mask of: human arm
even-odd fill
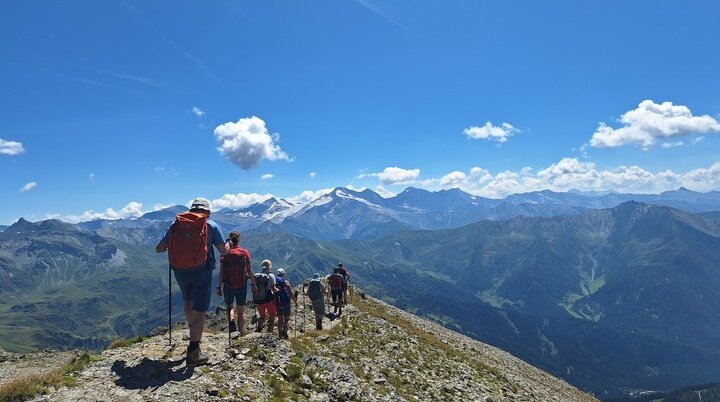
[[[156,252],[158,253],[162,253],[167,251],[168,247],[168,243],[169,229],[158,243],[156,246]]]
[[[257,294],[257,286],[254,274],[253,273],[251,267],[250,257],[248,252],[245,268],[245,273],[246,277],[250,279],[251,283],[251,290],[253,294]]]
[[[218,280],[216,288],[216,292],[218,296],[222,297],[222,283],[224,282],[225,270],[225,260],[221,258],[220,268],[218,276]]]
[[[221,255],[225,255],[230,251],[229,241],[223,240],[224,238],[219,228],[214,222],[208,221],[208,230],[210,231],[211,237],[213,244],[217,250]]]

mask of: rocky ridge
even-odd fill
[[[169,347],[167,333],[160,333],[128,346],[109,349],[74,375],[73,385],[47,389],[46,394],[35,397],[35,401],[156,401],[201,400],[281,401],[288,400],[333,401],[597,401],[563,381],[527,364],[505,352],[453,332],[374,299],[355,297],[339,319],[325,324],[325,331],[315,331],[309,306],[300,306],[298,315],[294,316],[289,341],[264,333],[251,333],[229,341],[224,318],[211,313],[202,347],[211,360],[208,366],[187,368],[183,360],[188,330],[180,326],[172,330],[173,347]]]

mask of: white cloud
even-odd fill
[[[176,204],[168,204],[156,203],[153,207],[152,211],[158,211],[172,206]]]
[[[235,194],[225,194],[220,198],[211,201],[213,211],[228,207],[237,209],[245,207],[254,203],[262,202],[274,196],[271,194],[261,194],[253,193],[249,194],[241,193]],[[190,205],[191,201],[187,204]]]
[[[683,136],[695,133],[720,132],[720,123],[709,115],[693,116],[689,108],[682,105],[674,105],[670,102],[664,102],[658,105],[651,100],[643,100],[636,109],[627,112],[621,116],[620,121],[624,126],[613,130],[602,121],[590,141],[590,145],[594,147],[615,147],[630,144],[636,144],[643,148],[648,148],[655,144],[657,139]]]
[[[269,174],[263,174],[261,177],[262,180],[269,180],[274,178],[274,176],[275,175],[267,173]]]
[[[491,140],[503,143],[507,141],[509,137],[520,131],[508,123],[503,123],[499,126],[494,126],[489,120],[484,126],[480,127],[476,126],[472,126],[464,129],[462,132],[470,138]]]
[[[216,138],[222,145],[217,149],[232,162],[246,171],[258,166],[262,159],[292,161],[289,157],[276,143],[279,138],[278,134],[269,134],[264,121],[257,117],[253,116],[249,118],[242,118],[235,122],[228,122],[216,127],[214,131]]]
[[[37,186],[37,183],[33,181],[25,184],[19,191],[22,192],[26,192],[31,190]]]
[[[297,195],[287,198],[287,200],[295,204],[306,204],[314,200],[319,198],[324,195],[328,194],[334,190],[333,188],[324,188],[316,191],[308,190],[304,191]]]
[[[383,186],[379,185],[375,187],[374,191],[384,198],[389,198],[393,197],[397,195],[397,193],[386,189]]]
[[[0,155],[5,155],[12,156],[21,154],[25,152],[22,143],[16,141],[4,140],[0,137]]]
[[[206,113],[198,107],[194,106],[192,109],[192,113],[196,115],[197,117],[201,117],[205,116]]]
[[[518,171],[503,171],[493,175],[487,170],[477,167],[472,168],[469,173],[454,171],[438,179],[428,179],[421,182],[423,187],[433,190],[456,187],[473,194],[493,198],[501,198],[511,194],[543,190],[547,189],[561,192],[575,189],[593,191],[606,191],[611,190],[628,193],[657,193],[678,188],[683,186],[696,191],[720,190],[720,161],[707,168],[698,168],[685,173],[680,173],[670,170],[651,172],[639,166],[620,166],[610,169],[600,169],[593,163],[579,161],[575,158],[564,158],[534,173],[532,169],[526,167]]]
[[[89,182],[92,184],[96,183],[95,182],[95,175],[94,173],[90,173],[89,178]]]
[[[462,183],[467,179],[467,175],[460,171],[454,171],[447,174],[440,179],[440,184],[443,186],[453,187],[454,186]]]
[[[317,175],[317,173],[315,172],[310,172],[309,175],[310,178],[314,179]]]
[[[706,138],[703,136],[699,136],[697,137],[692,139],[691,142],[692,144],[696,144],[701,142]]]
[[[376,173],[365,173],[364,170],[356,177],[360,179],[373,176],[379,178],[380,182],[385,185],[406,184],[411,183],[417,180],[420,174],[420,169],[405,169],[397,167],[387,167],[382,172]]]
[[[674,142],[664,142],[661,146],[663,147],[661,148],[668,148],[679,147],[684,145],[684,142],[682,141],[678,141]]]
[[[124,207],[117,211],[111,208],[107,208],[104,212],[97,212],[93,210],[88,210],[79,215],[67,215],[63,216],[58,214],[46,214],[47,219],[56,218],[67,222],[74,223],[83,222],[98,219],[105,219],[112,220],[128,218],[138,217],[144,214],[143,208],[143,204],[134,201],[129,203]]]

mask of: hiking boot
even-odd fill
[[[186,367],[193,367],[207,364],[209,359],[206,355],[202,354],[200,347],[191,352],[187,352],[186,359]]]

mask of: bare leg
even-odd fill
[[[276,316],[270,315],[269,318],[268,329],[268,333],[272,333],[274,329],[275,317]]]
[[[191,325],[193,317],[192,303],[190,302],[184,302],[184,314],[188,325]]]
[[[201,341],[204,327],[205,319],[205,312],[201,312],[193,311],[192,313],[193,315],[190,322],[191,327],[190,330],[190,342],[197,341]]]
[[[244,334],[244,327],[245,323],[244,316],[244,306],[237,306],[236,321],[236,325],[237,329],[242,333],[240,334]]]

